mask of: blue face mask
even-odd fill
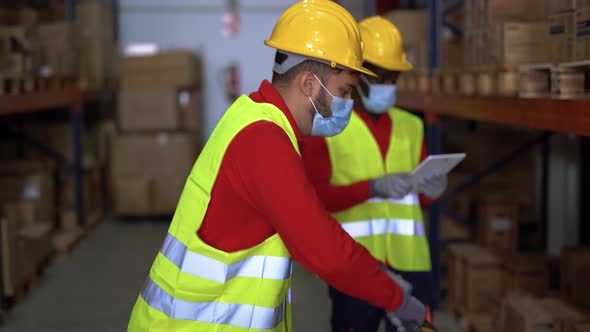
[[[382,114],[386,112],[395,105],[396,97],[396,86],[393,84],[372,84],[367,80],[365,76],[361,75],[361,79],[368,85],[369,89],[368,97],[365,95],[361,88],[357,85],[356,88],[362,100],[364,106],[367,111],[377,114]]]
[[[353,106],[353,99],[342,98],[332,95],[319,79],[314,75],[316,79],[324,89],[326,91],[332,96],[331,109],[332,114],[328,117],[324,117],[319,113],[313,100],[308,96],[309,99],[316,112],[314,116],[311,134],[314,136],[330,137],[339,134],[349,124]]]

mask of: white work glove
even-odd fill
[[[411,176],[407,173],[400,173],[396,174],[390,174],[370,181],[370,190],[372,195],[377,197],[401,199],[402,198],[409,194],[412,189]]]
[[[428,197],[428,198],[435,199],[439,198],[444,192],[447,186],[447,175],[436,175],[423,180],[418,183],[418,191]]]
[[[411,295],[412,287],[410,283],[406,281],[403,277],[387,269],[386,271],[392,280],[396,282],[403,291],[403,302],[395,311],[387,313],[388,318],[396,327],[400,322],[413,322],[419,326],[422,326],[426,318],[426,307],[417,299]]]

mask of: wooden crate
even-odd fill
[[[503,261],[503,295],[518,291],[523,291],[531,293],[540,297],[547,292],[549,288],[550,268],[550,262],[547,256],[539,254],[510,254],[502,257]]]
[[[484,246],[491,248],[509,251],[516,251],[518,242],[519,207],[518,203],[487,198],[483,200],[479,208],[479,216],[478,220],[479,234],[479,242]]]
[[[561,285],[561,292],[562,296],[577,305],[588,307],[590,307],[590,288],[587,283],[587,279],[590,274],[590,247],[567,247],[562,249],[560,273]]]

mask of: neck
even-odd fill
[[[289,110],[294,119],[297,126],[299,130],[303,136],[308,136],[311,132],[311,124],[313,116],[309,111],[309,100],[304,100],[299,93],[296,94],[290,89],[285,88],[281,86],[277,86],[273,84],[273,85],[282,98]]]

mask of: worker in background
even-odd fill
[[[420,118],[394,106],[396,98],[396,82],[401,72],[412,70],[413,66],[408,61],[402,46],[402,37],[399,31],[390,21],[376,15],[358,23],[364,45],[364,66],[379,76],[361,74],[359,84],[353,92],[355,109],[349,124],[341,134],[333,137],[308,137],[301,143],[301,150],[308,174],[325,206],[340,223],[343,229],[370,251],[373,256],[412,284],[414,295],[425,304],[431,303],[431,262],[418,193],[413,192],[413,184],[409,174],[426,155],[423,143],[423,124]],[[334,287],[330,287],[330,296],[333,304],[332,331],[376,331],[385,314],[382,309],[357,296],[351,296]],[[446,189],[446,176],[435,176],[417,185],[417,191],[432,199],[438,198]],[[388,331],[396,331],[395,327],[387,320]]]
[[[293,259],[343,293],[361,299],[388,312],[390,316],[419,324],[425,320],[425,306],[410,294],[409,285],[400,276],[382,270],[380,262],[349,236],[322,206],[308,178],[299,152],[298,141],[307,135],[329,136],[339,133],[348,123],[352,109],[351,93],[361,72],[370,77],[374,74],[362,66],[362,45],[357,24],[346,10],[334,2],[326,0],[306,0],[293,5],[280,16],[266,45],[276,49],[273,82],[263,81],[257,92],[238,98],[219,121],[190,173],[163,245],[157,256],[131,315],[127,331],[290,331],[291,275]]]

